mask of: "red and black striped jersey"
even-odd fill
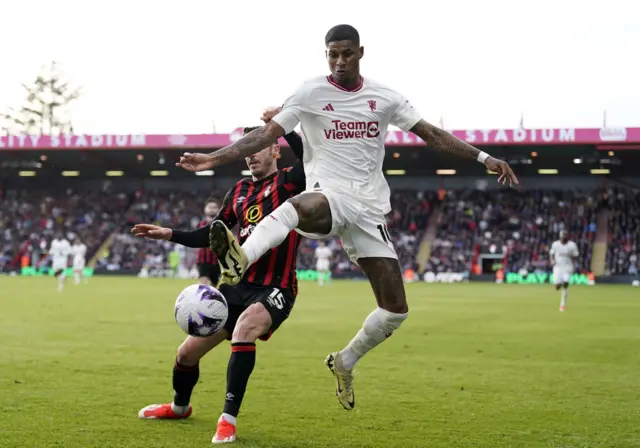
[[[196,264],[217,264],[217,259],[215,254],[207,247],[205,248],[200,248],[197,253],[196,258]],[[211,222],[207,220],[202,220],[197,227],[201,227],[208,226]]]
[[[305,175],[302,162],[298,161],[291,167],[279,170],[275,173],[263,179],[255,181],[250,178],[241,179],[225,196],[222,207],[217,218],[225,223],[229,229],[237,225],[237,236],[240,243],[244,243],[260,221],[288,199],[299,194],[305,190]],[[297,249],[301,239],[300,235],[293,230],[282,243],[268,252],[251,266],[244,275],[243,281],[255,285],[273,286],[284,289],[290,289],[295,296],[297,292],[296,261]]]

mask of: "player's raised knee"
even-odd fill
[[[381,307],[383,309],[391,313],[400,314],[406,314],[409,312],[408,305],[405,298],[396,298],[391,300],[385,300]]]
[[[311,233],[318,233],[327,234],[331,232],[332,221],[331,210],[327,197],[320,193],[313,192],[303,194],[290,199],[286,201],[293,205],[298,214],[299,226],[300,229]]]
[[[239,318],[234,330],[232,337],[232,342],[254,342],[261,336],[268,332],[272,324],[271,316],[264,305],[261,303],[254,303],[243,312]]]

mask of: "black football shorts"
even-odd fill
[[[264,341],[269,339],[272,334],[289,316],[295,302],[295,298],[289,290],[276,288],[271,286],[265,286],[249,284],[241,281],[237,286],[231,286],[224,284],[219,287],[220,291],[225,297],[227,301],[229,309],[229,315],[224,328],[229,332],[229,340],[232,335],[239,317],[249,306],[255,303],[262,303],[270,314],[272,321],[272,325],[269,331],[259,338]]]

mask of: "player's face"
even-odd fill
[[[212,218],[216,216],[218,213],[220,209],[218,203],[214,202],[209,202],[205,205],[204,212],[205,216]]]
[[[334,79],[339,82],[344,82],[355,81],[359,76],[359,62],[364,53],[364,47],[359,47],[352,41],[348,41],[331,42],[326,48],[326,56],[330,70]]]
[[[253,177],[260,179],[269,175],[274,168],[275,168],[276,160],[279,154],[279,145],[274,144],[253,155],[248,157],[245,159],[248,167]]]

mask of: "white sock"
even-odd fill
[[[174,413],[178,415],[182,415],[186,413],[188,411],[189,407],[189,405],[183,406],[178,406],[173,403],[172,402],[171,407]]]
[[[561,307],[566,306],[567,299],[568,295],[568,289],[562,289],[561,296]]]
[[[237,419],[236,417],[226,413],[223,413],[219,419],[218,422],[220,422],[223,417],[226,421],[236,427]]]
[[[393,313],[382,308],[376,308],[366,319],[361,330],[357,334],[345,348],[340,353],[342,364],[346,370],[352,370],[358,360],[362,358],[365,354],[383,342],[397,329],[407,317],[408,313],[401,314]]]
[[[320,271],[318,273],[318,282],[319,286],[323,286],[324,280],[324,272]]]
[[[74,275],[75,282],[78,286],[81,282],[81,276],[79,272],[75,270]]]
[[[299,220],[298,214],[295,208],[291,203],[287,201],[266,217],[258,224],[249,237],[242,246],[242,248],[247,256],[250,265],[263,256],[266,252],[282,243],[290,232],[297,227]]]
[[[58,277],[58,290],[62,290],[64,286],[64,283],[66,276],[64,273],[61,273]]]

